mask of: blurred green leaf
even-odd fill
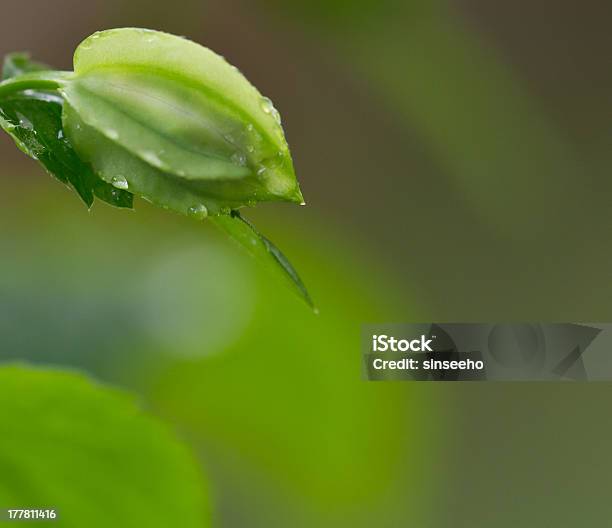
[[[1,79],[4,80],[26,73],[51,69],[51,68],[44,64],[36,62],[31,60],[29,54],[25,53],[11,53],[5,57],[3,66]]]
[[[254,226],[240,215],[239,211],[232,211],[231,215],[224,215],[216,217],[211,217],[211,221],[241,245],[257,260],[270,270],[281,275],[283,279],[288,280],[294,292],[316,311],[314,304],[306,288],[299,275],[287,258],[272,242],[256,230]]]
[[[261,474],[270,479],[269,487],[282,489],[282,497],[290,496],[312,509],[313,522],[297,522],[294,512],[291,521],[253,522],[251,526],[372,526],[371,519],[359,519],[357,513],[371,508],[386,496],[405,468],[412,475],[419,473],[418,463],[403,461],[404,454],[419,449],[424,427],[411,427],[409,420],[418,424],[422,408],[433,414],[437,410],[432,398],[425,406],[411,384],[368,384],[362,380],[360,354],[360,324],[364,321],[392,320],[399,313],[408,318],[413,311],[390,306],[390,289],[379,281],[385,274],[373,272],[338,238],[324,244],[320,225],[311,227],[316,234],[316,244],[305,234],[289,246],[313,281],[323,309],[317,318],[297,304],[286,292],[271,285],[263,269],[249,280],[257,287],[252,303],[250,321],[215,353],[208,351],[199,358],[180,359],[180,348],[173,361],[162,364],[151,376],[146,394],[160,414],[188,431],[191,439],[206,442],[208,455],[237,479],[252,500],[265,501],[245,481],[249,474]],[[194,281],[187,274],[173,272],[171,276],[177,291]],[[404,488],[414,497],[413,480]],[[333,511],[337,516],[332,520],[325,516]],[[334,253],[333,263],[324,256]]]
[[[203,484],[190,453],[163,425],[140,410],[131,397],[119,391],[97,385],[79,374],[15,366],[0,368],[0,508],[56,508],[62,527],[163,527],[174,526],[201,528],[207,526],[207,506]]]
[[[94,174],[90,166],[81,161],[63,132],[62,117],[63,98],[51,93],[36,91],[25,91],[0,99],[0,125],[14,140],[17,145],[25,154],[37,160],[54,176],[60,181],[73,187],[88,207],[92,207],[94,196],[116,207],[132,208],[133,196],[128,191],[117,189]],[[26,54],[11,54],[5,60],[2,76],[6,78],[24,73],[45,69],[44,65],[30,61]]]

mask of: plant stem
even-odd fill
[[[13,93],[26,90],[36,89],[49,90],[54,90],[62,87],[73,75],[71,72],[51,71],[43,71],[24,74],[13,78],[8,79],[0,83],[0,98]]]

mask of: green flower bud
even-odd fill
[[[24,89],[55,89],[63,96],[63,130],[80,159],[89,163],[100,178],[122,190],[127,190],[161,206],[198,217],[227,213],[231,210],[265,201],[303,202],[278,112],[238,70],[212,51],[186,39],[161,32],[132,28],[124,28],[95,33],[79,45],[74,55],[74,72],[35,71],[6,80],[0,86],[0,96]]]
[[[63,119],[66,134],[81,158],[91,163],[94,169],[103,179],[121,189],[126,189],[162,206],[195,216],[224,213],[231,209],[264,201],[282,201],[303,202],[277,111],[238,70],[217,54],[191,41],[164,33],[147,30],[126,28],[106,31],[92,35],[77,48],[74,59],[74,75],[59,89],[66,102]]]

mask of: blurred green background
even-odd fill
[[[137,203],[135,212],[117,211],[98,203],[91,213],[4,138],[0,140],[0,248],[0,356],[3,361],[21,360],[80,368],[95,377],[135,392],[149,409],[171,425],[194,451],[211,488],[214,522],[216,527],[398,527],[549,526],[606,525],[612,511],[607,495],[612,471],[610,407],[611,384],[464,384],[368,383],[361,381],[359,343],[361,323],[429,321],[612,321],[611,236],[612,94],[610,2],[591,0],[579,3],[456,1],[183,1],[34,1],[4,5],[0,53],[27,50],[37,59],[68,70],[77,42],[98,29],[134,25],[185,35],[216,50],[241,69],[280,110],[308,207],[268,206],[246,213],[296,264],[322,312],[316,317],[212,228]]]

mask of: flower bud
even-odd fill
[[[291,158],[277,111],[239,71],[219,55],[195,43],[176,36],[149,30],[127,28],[100,32],[89,37],[76,49],[74,60],[74,74],[61,83],[60,92],[65,100],[63,122],[66,134],[79,156],[90,164],[99,176],[119,189],[128,190],[157,204],[195,217],[227,213],[232,209],[265,201],[303,201],[295,175]]]

